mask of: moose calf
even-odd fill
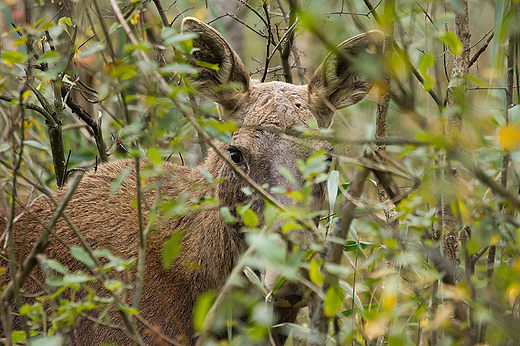
[[[289,134],[279,135],[298,125],[305,126],[312,117],[320,127],[329,127],[335,110],[357,103],[365,97],[372,85],[368,72],[357,69],[358,65],[366,65],[382,45],[385,38],[381,32],[373,31],[358,35],[340,44],[335,51],[329,54],[311,77],[308,85],[294,85],[276,81],[264,83],[251,79],[241,59],[217,31],[196,18],[186,18],[182,25],[183,32],[198,33],[193,43],[197,49],[193,54],[194,60],[218,65],[218,70],[201,67],[193,83],[198,91],[220,105],[226,118],[235,120],[241,126],[233,133],[232,144],[219,143],[218,147],[230,157],[231,161],[259,185],[300,187],[291,184],[278,170],[284,165],[300,184],[304,183],[297,166],[297,160],[305,160],[317,150],[328,146],[327,142],[292,140]],[[153,326],[169,337],[193,345],[197,339],[192,323],[192,311],[197,298],[209,290],[219,290],[246,247],[240,224],[230,225],[224,223],[217,210],[203,210],[160,222],[148,237],[143,291],[138,313]],[[125,168],[135,164],[133,160],[118,160],[98,166],[98,170],[85,175],[64,212],[93,249],[108,248],[114,255],[127,259],[137,257],[139,246],[139,231],[137,209],[131,205],[136,196],[136,180],[135,169],[126,177],[116,195],[110,196],[110,186]],[[241,189],[248,186],[215,151],[211,151],[201,167],[209,172],[219,184],[209,184],[197,167],[180,166],[168,163],[164,164],[165,175],[161,190],[165,197],[174,200],[187,193],[193,198],[212,195],[224,206],[235,207],[256,199],[250,208],[260,216],[265,205],[255,193],[248,197]],[[41,221],[46,224],[55,208],[46,198],[39,198],[14,225],[17,265],[25,258],[43,229]],[[100,326],[94,329],[91,321],[85,319],[71,337],[76,345],[90,345],[109,342],[125,345],[132,341],[121,330]],[[294,283],[277,292],[274,299],[279,321],[294,322],[305,290]],[[45,251],[45,256],[61,262],[72,270],[86,270],[83,264],[73,258],[63,243],[53,240]],[[182,239],[182,251],[175,259],[170,269],[164,269],[161,260],[162,244],[178,231],[185,232]],[[70,246],[80,246],[79,242],[66,221],[60,218],[53,231]],[[42,291],[34,279],[45,282],[41,268],[36,268],[23,287],[24,296]],[[320,206],[324,199],[324,185],[318,183],[313,192],[314,204]],[[266,288],[269,292],[276,282],[277,274],[266,272]],[[274,195],[281,204],[289,205],[294,202],[284,195]],[[146,328],[138,319],[136,325],[142,337],[147,340]],[[122,324],[120,315],[112,313],[112,324]],[[155,191],[148,191],[146,197],[152,205]],[[0,229],[6,229],[6,216],[1,216]],[[66,191],[58,191],[55,199],[60,200]],[[144,225],[148,216],[147,208],[143,208]],[[5,260],[0,259],[0,267],[9,267]],[[284,336],[277,338],[278,343],[284,343]],[[20,206],[17,215],[24,210]]]

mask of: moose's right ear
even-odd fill
[[[217,65],[218,70],[202,66],[198,67],[198,76],[194,82],[196,88],[203,94],[221,105],[228,110],[233,110],[236,106],[239,100],[249,91],[250,77],[242,61],[221,34],[211,27],[203,22],[195,18],[190,17],[183,19],[182,26],[182,33],[190,32],[197,33],[198,37],[193,40],[194,47],[198,49],[193,53],[193,57],[199,62]]]
[[[341,43],[333,52],[329,53],[310,79],[308,86],[313,106],[313,112],[320,127],[329,127],[335,110],[350,106],[360,101],[366,96],[375,80],[382,78],[382,62],[379,58],[381,54],[384,42],[384,35],[381,31],[373,30],[353,37]]]

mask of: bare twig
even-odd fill
[[[92,117],[92,116],[85,111],[80,105],[76,103],[70,95],[66,99],[66,103],[73,113],[77,115],[81,119],[91,128],[94,134],[94,137],[100,158],[102,162],[108,162],[108,157],[106,151],[106,147],[103,139],[101,127]],[[62,94],[66,94],[67,90],[64,85]]]

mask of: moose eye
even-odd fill
[[[243,156],[241,152],[235,147],[231,147],[227,150],[231,153],[230,154],[231,159],[234,163],[238,164],[242,162],[243,162]]]

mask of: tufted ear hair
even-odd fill
[[[328,127],[332,121],[332,117],[336,109],[345,108],[362,100],[370,90],[374,80],[381,79],[382,72],[380,57],[384,42],[384,34],[380,31],[375,30],[357,35],[341,43],[334,52],[329,53],[310,79],[308,86],[313,106],[313,112],[320,127]]]
[[[195,18],[190,17],[183,19],[182,26],[182,33],[190,32],[199,34],[193,41],[194,46],[197,50],[193,54],[194,59],[203,63],[214,64],[218,66],[218,71],[207,67],[201,66],[198,67],[198,76],[194,82],[196,88],[203,94],[221,105],[228,110],[233,110],[236,106],[239,100],[249,91],[250,79],[249,75],[242,61],[221,34],[211,27],[203,22]]]

